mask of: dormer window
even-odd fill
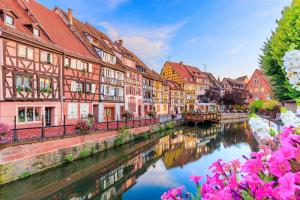
[[[14,18],[12,16],[5,14],[4,17],[4,23],[11,26],[14,26]]]
[[[37,37],[40,37],[40,30],[37,28],[33,28],[33,35]]]

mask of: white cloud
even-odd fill
[[[110,9],[114,9],[120,5],[128,1],[129,0],[105,0],[105,3]]]
[[[124,44],[127,48],[135,53],[141,57],[149,67],[153,67],[161,65],[160,60],[165,59],[168,54],[169,46],[169,42],[172,37],[176,31],[184,26],[189,19],[184,20],[173,24],[164,25],[159,27],[143,27],[139,25],[127,24],[112,24],[108,22],[101,22],[97,25],[104,27],[109,35],[114,39],[121,38],[124,40]]]
[[[155,164],[155,169],[153,166],[149,168],[148,167],[147,174],[146,172],[143,176],[139,177],[137,181],[139,185],[148,186],[170,187],[170,186],[174,187],[178,187],[179,185],[174,179],[174,178],[165,167],[162,161],[160,160],[156,163]]]
[[[229,50],[228,53],[231,55],[235,55],[240,52],[240,51],[246,47],[247,43],[245,42],[244,42],[240,44],[234,48]]]

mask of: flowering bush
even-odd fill
[[[293,199],[300,199],[300,136],[295,134],[296,132],[295,128],[290,127],[284,129],[283,133],[277,136],[280,143],[277,149],[272,152],[268,147],[262,146],[259,152],[253,152],[249,158],[244,157],[246,160],[243,165],[239,160],[234,160],[230,162],[224,162],[220,159],[213,163],[209,168],[212,174],[206,176],[206,181],[201,187],[199,183],[201,177],[197,176],[190,177],[191,180],[195,182],[198,192],[194,195],[184,191],[184,187],[182,187],[171,189],[163,194],[161,198],[163,200],[198,199],[212,200],[223,199],[225,200],[230,199],[256,199],[260,200],[267,199],[276,199],[280,200]]]
[[[283,59],[284,65],[287,75],[287,77],[290,83],[296,90],[300,90],[300,51],[298,50],[294,50],[286,53]]]
[[[9,129],[7,125],[3,123],[0,123],[0,134],[5,134]]]

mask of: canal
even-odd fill
[[[169,188],[185,185],[189,191],[195,191],[194,185],[189,179],[189,175],[199,175],[204,176],[209,172],[208,167],[216,160],[220,158],[227,161],[239,158],[250,153],[257,150],[257,144],[250,131],[246,122],[235,122],[233,123],[223,123],[205,127],[197,128],[182,127],[168,132],[154,134],[147,139],[136,141],[122,146],[118,148],[99,153],[89,158],[64,165],[30,177],[24,180],[19,181],[0,187],[0,198],[5,200],[16,199],[23,199],[34,200],[38,199],[61,200],[66,199],[75,200],[98,199],[104,200],[117,199],[133,200],[138,199],[148,200],[159,199],[162,194]]]

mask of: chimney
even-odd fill
[[[123,45],[123,41],[124,40],[120,39],[119,38],[118,43],[120,46],[121,48]]]
[[[73,25],[73,13],[72,9],[69,8],[68,11],[68,19],[71,25],[72,23]]]
[[[181,60],[179,64],[182,65],[183,65],[183,62]]]

